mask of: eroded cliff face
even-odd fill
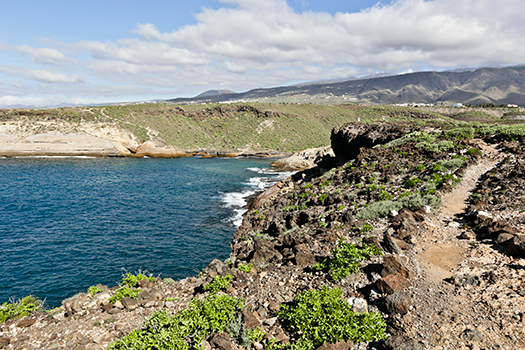
[[[399,125],[390,123],[368,124],[356,123],[358,124],[347,124],[332,130],[331,139],[331,146],[336,156],[337,165],[341,165],[352,159],[355,159],[360,152],[360,148],[371,148],[376,145],[384,144],[391,141],[399,138],[411,131],[416,131],[417,129],[408,126],[404,127]]]
[[[135,136],[116,125],[105,123],[69,123],[61,121],[39,121],[35,122],[9,121],[0,124],[0,156],[98,156],[102,157],[111,156],[129,156],[140,147],[140,143]]]

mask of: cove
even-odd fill
[[[266,188],[279,179],[289,175],[268,170],[270,159],[191,158],[163,159],[100,158],[0,158],[0,303],[32,294],[46,300],[46,307],[57,307],[62,300],[79,292],[85,292],[89,286],[99,283],[116,286],[126,271],[134,273],[140,271],[156,276],[179,279],[195,275],[215,258],[223,260],[229,256],[231,238],[240,220],[246,197]]]

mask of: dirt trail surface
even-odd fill
[[[232,276],[232,282],[219,293],[245,298],[247,307],[242,311],[242,325],[250,330],[258,326],[266,335],[248,347],[260,350],[269,346],[271,340],[283,345],[297,340],[300,335],[281,321],[276,314],[282,304],[291,304],[299,292],[326,287],[341,288],[343,298],[351,303],[355,312],[379,312],[386,321],[387,341],[346,343],[333,345],[325,344],[322,350],[349,349],[446,350],[525,349],[525,217],[522,211],[525,195],[525,148],[520,144],[504,142],[489,144],[482,140],[460,140],[452,151],[435,151],[416,146],[415,142],[388,148],[361,149],[356,158],[319,176],[319,172],[305,171],[281,182],[255,201],[232,239],[232,254],[226,262],[215,260],[198,276],[179,281],[161,280],[140,282],[141,292],[136,299],[124,298],[121,302],[109,303],[109,298],[116,293],[117,287],[98,286],[105,291],[91,298],[84,292],[64,301],[63,307],[51,313],[40,313],[21,320],[10,320],[0,326],[0,348],[9,349],[106,349],[111,341],[117,341],[142,325],[155,311],[165,311],[172,315],[188,307],[192,299],[204,300],[209,294],[204,288],[218,276]],[[341,279],[334,279],[331,271],[314,269],[311,265],[332,258],[340,240],[357,246],[372,243],[384,252],[362,262],[358,272]],[[239,350],[243,348],[240,340],[221,334],[210,334],[201,345],[206,349]],[[243,272],[241,267],[254,263],[251,272]],[[345,159],[340,153],[336,159]]]
[[[443,196],[443,207],[437,210],[426,218],[425,223],[426,228],[413,254],[413,258],[421,268],[421,277],[409,293],[414,302],[411,313],[399,318],[396,323],[406,334],[410,334],[429,349],[525,349],[525,326],[524,317],[525,305],[523,294],[525,275],[524,258],[516,259],[502,253],[500,249],[491,247],[492,242],[479,243],[473,240],[475,236],[466,225],[463,217],[468,206],[467,199],[475,189],[481,177],[508,155],[499,153],[494,146],[485,145],[483,149],[484,157],[479,163],[468,168],[461,183],[452,191]]]

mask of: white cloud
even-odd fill
[[[13,68],[9,67],[0,67],[0,72],[12,76],[14,76],[26,79],[35,80],[43,83],[56,84],[70,84],[83,83],[87,81],[82,75],[78,74],[73,74],[69,75],[49,70],[36,70],[24,68],[16,67]]]
[[[5,45],[0,44],[0,50],[17,52],[25,55],[29,57],[32,62],[43,64],[49,64],[58,65],[66,62],[70,62],[72,60],[70,58],[61,52],[55,49],[47,48],[37,48],[26,45],[13,46]]]
[[[149,65],[154,64],[159,65],[170,66],[202,65],[210,62],[203,53],[196,53],[184,48],[177,48],[165,43],[147,41],[135,39],[123,39],[115,43],[85,42],[76,45],[77,49],[91,52],[94,58],[100,60],[117,60],[133,64],[145,64]]]
[[[308,65],[315,64],[329,68],[340,65],[351,65],[363,68],[404,70],[414,66],[415,62],[423,61],[430,65],[452,67],[462,64],[471,64],[475,65],[497,61],[504,63],[519,63],[525,56],[525,50],[520,42],[525,31],[523,23],[525,8],[524,1],[506,0],[495,3],[489,0],[468,1],[437,0],[433,1],[411,0],[401,0],[385,6],[376,6],[359,13],[338,13],[334,15],[310,12],[296,13],[282,0],[259,1],[241,0],[221,1],[236,6],[232,8],[206,9],[196,16],[198,24],[183,27],[171,33],[161,33],[151,24],[139,24],[134,31],[144,40],[156,40],[210,55],[216,60],[247,60],[259,64],[273,63],[274,67],[288,63]]]

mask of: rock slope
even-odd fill
[[[336,159],[342,165],[325,172],[313,169],[298,173],[280,183],[255,201],[232,239],[232,254],[226,262],[215,260],[198,276],[179,281],[162,280],[140,281],[136,287],[142,289],[136,298],[125,298],[112,304],[108,301],[117,291],[117,287],[98,286],[104,291],[91,298],[85,293],[66,300],[62,308],[51,312],[36,314],[21,320],[10,320],[0,326],[0,347],[7,349],[103,349],[141,326],[155,311],[163,310],[172,315],[189,307],[192,299],[203,300],[211,293],[205,289],[218,276],[232,276],[232,282],[220,293],[245,298],[246,307],[242,312],[242,325],[248,329],[261,328],[265,337],[245,345],[258,349],[296,342],[301,335],[275,314],[284,305],[292,305],[298,293],[324,287],[341,287],[343,297],[359,313],[379,312],[386,321],[388,339],[375,342],[354,342],[353,338],[337,344],[324,344],[322,349],[525,349],[525,247],[523,203],[523,143],[494,137],[478,139],[455,137],[439,130],[420,128],[401,132],[398,126],[386,123],[368,127],[348,125],[334,130],[332,137]],[[340,242],[354,243],[358,248],[373,243],[384,255],[374,255],[362,261],[356,273],[336,280],[335,269],[316,268],[321,263],[332,260]],[[208,349],[241,349],[244,342],[225,333],[210,334],[201,345]],[[382,134],[394,134],[400,137],[374,137],[378,142],[368,142],[379,129]],[[355,145],[368,146],[356,150]]]

